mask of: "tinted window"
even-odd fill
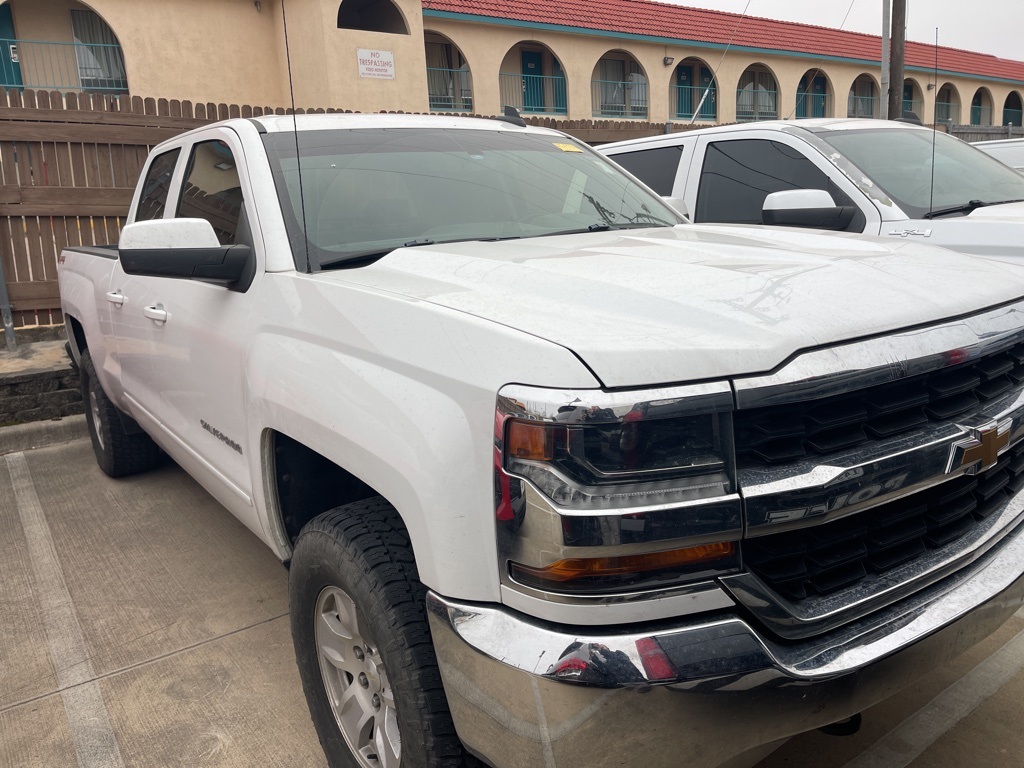
[[[177,148],[156,156],[150,165],[146,175],[140,200],[136,214],[135,221],[142,221],[161,218],[165,209],[169,185],[180,152]]]
[[[235,244],[239,220],[242,210],[242,194],[235,160],[229,146],[223,141],[214,140],[198,143],[193,148],[187,169],[181,197],[176,214],[177,218],[201,218],[210,222],[222,245]]]
[[[800,189],[819,189],[828,191],[837,205],[852,205],[852,201],[821,171],[802,153],[781,143],[765,140],[738,140],[712,143],[708,146],[701,175],[694,221],[752,224],[761,224],[763,203],[768,194],[778,191]],[[857,229],[864,227],[862,213],[850,228]]]
[[[668,196],[672,194],[675,179],[683,148],[679,146],[671,146],[609,155],[610,159],[619,164],[650,187],[659,194]]]

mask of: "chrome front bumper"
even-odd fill
[[[798,642],[781,643],[761,633],[742,616],[727,611],[710,618],[663,622],[631,632],[567,627],[537,621],[504,608],[457,603],[429,593],[428,601],[431,629],[450,707],[461,739],[470,750],[497,768],[640,766],[718,766],[756,753],[762,746],[848,717],[886,698],[992,633],[1024,603],[1024,531],[1019,529],[973,566],[904,600],[825,635]]]

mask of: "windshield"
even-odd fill
[[[418,128],[301,131],[298,135],[301,161],[302,191],[299,195],[295,133],[264,134],[299,270],[363,263],[398,248],[466,240],[489,240],[534,237],[566,232],[677,225],[683,220],[665,203],[587,147],[566,137],[508,131]],[[302,264],[308,247],[309,265]]]
[[[819,132],[815,135],[843,155],[858,168],[911,218],[924,218],[929,212],[964,207],[966,214],[975,202],[986,204],[1024,199],[1024,177],[968,144],[947,135],[930,131],[882,128]],[[934,194],[931,177],[933,134],[934,138]]]

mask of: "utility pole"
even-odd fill
[[[906,21],[906,0],[892,0],[891,43],[891,51],[889,77],[890,86],[888,96],[888,116],[893,119],[903,116],[903,95],[905,75]]]
[[[881,77],[881,89],[879,118],[888,119],[890,113],[889,106],[891,100],[890,75],[890,38],[891,0],[882,0]]]

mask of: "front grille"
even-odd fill
[[[874,439],[887,439],[931,422],[946,422],[958,416],[975,411],[981,404],[1001,397],[1024,383],[1024,347],[1024,342],[1002,352],[984,357],[970,363],[854,392],[790,406],[769,407],[736,412],[737,456],[741,467],[779,464],[797,460],[809,455],[823,455],[850,448]]]
[[[825,595],[854,585],[873,574],[880,574],[920,556],[924,551],[942,548],[962,537],[1024,485],[1024,445],[1023,441],[1003,455],[994,467],[976,476],[964,476],[930,489],[834,522],[814,527],[747,540],[742,543],[743,558],[747,568],[778,593],[792,601],[799,601],[813,595]]]

